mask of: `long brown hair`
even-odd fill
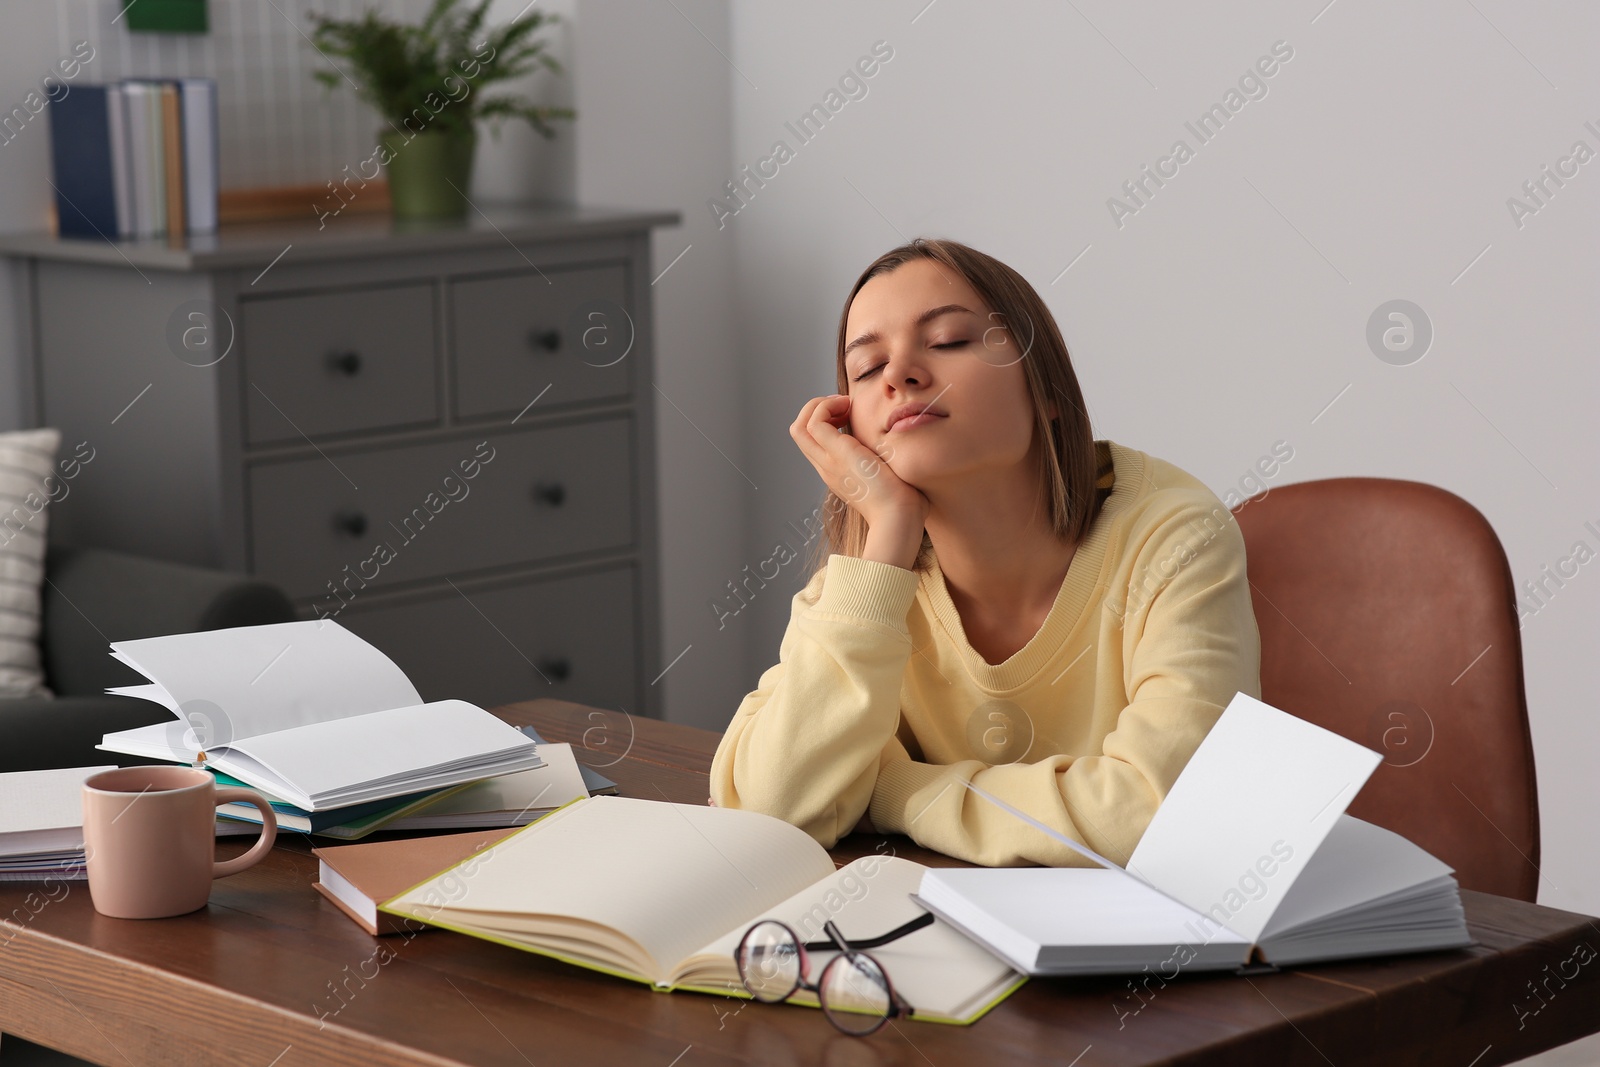
[[[848,312],[856,294],[867,281],[915,259],[930,259],[951,268],[969,283],[1023,354],[1021,361],[1034,413],[1035,432],[1046,444],[1039,472],[1041,498],[1049,501],[1051,527],[1065,544],[1079,541],[1091,520],[1096,497],[1096,454],[1092,428],[1068,350],[1052,314],[1032,286],[1017,271],[988,255],[953,240],[918,237],[879,256],[859,277],[846,298],[839,322],[836,345],[837,392],[848,395],[850,386],[844,360]],[[819,510],[825,538],[815,541],[808,572],[814,575],[832,553],[859,558],[865,546],[867,525],[862,515],[829,489]],[[926,531],[912,569],[922,572],[930,566],[931,541]],[[1057,399],[1058,417],[1049,416],[1049,400]]]

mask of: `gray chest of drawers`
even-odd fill
[[[385,650],[428,698],[459,697],[485,706],[546,695],[658,717],[659,573],[654,457],[650,226],[677,224],[678,214],[552,206],[489,210],[460,223],[398,225],[380,217],[238,227],[180,242],[97,242],[32,235],[0,236],[0,252],[19,261],[17,300],[32,422],[61,428],[65,451],[85,441],[95,453],[52,509],[51,539],[257,573],[283,586],[308,617],[331,617]]]

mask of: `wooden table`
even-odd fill
[[[1470,927],[1481,947],[1243,977],[1230,974],[1188,974],[1136,999],[1128,978],[1034,979],[971,1027],[904,1022],[863,1040],[839,1035],[816,1010],[689,993],[668,994],[532,954],[436,929],[407,940],[370,938],[311,889],[317,867],[304,838],[292,834],[253,870],[218,882],[206,910],[155,922],[118,920],[96,914],[82,881],[46,899],[37,883],[0,884],[0,1029],[105,1065],[496,1064],[641,1064],[658,1067],[740,1064],[1111,1064],[1433,1065],[1492,1067],[1600,1030],[1600,920],[1485,894],[1462,892]],[[703,804],[715,733],[552,701],[537,701],[497,709],[509,722],[534,724],[548,739],[571,741],[584,761],[619,781],[626,795]],[[834,851],[840,861],[872,851],[882,839],[854,837]],[[933,865],[954,863],[895,838],[895,852]],[[218,852],[235,855],[250,839],[223,839]]]

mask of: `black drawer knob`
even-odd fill
[[[538,666],[539,672],[552,681],[563,681],[570,677],[572,671],[570,661],[565,657],[545,657],[540,660]]]
[[[535,329],[529,334],[529,343],[531,347],[551,352],[557,351],[561,345],[561,332],[556,329],[539,330]]]
[[[327,361],[331,371],[351,377],[356,376],[360,372],[362,364],[362,358],[356,350],[329,354]]]
[[[558,507],[562,505],[565,499],[565,489],[561,483],[541,483],[534,484],[532,494],[534,499],[554,507]]]
[[[365,514],[359,511],[344,511],[336,514],[334,518],[334,524],[336,528],[352,537],[360,537],[365,533],[368,527],[368,520]]]

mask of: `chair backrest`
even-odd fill
[[[1262,700],[1379,751],[1385,758],[1348,809],[1350,814],[1399,833],[1452,866],[1462,887],[1534,902],[1539,885],[1540,839],[1534,762],[1525,701],[1519,622],[1512,576],[1500,541],[1483,515],[1464,499],[1435,486],[1410,481],[1351,477],[1288,484],[1248,499],[1232,509],[1243,534],[1262,655]]]

